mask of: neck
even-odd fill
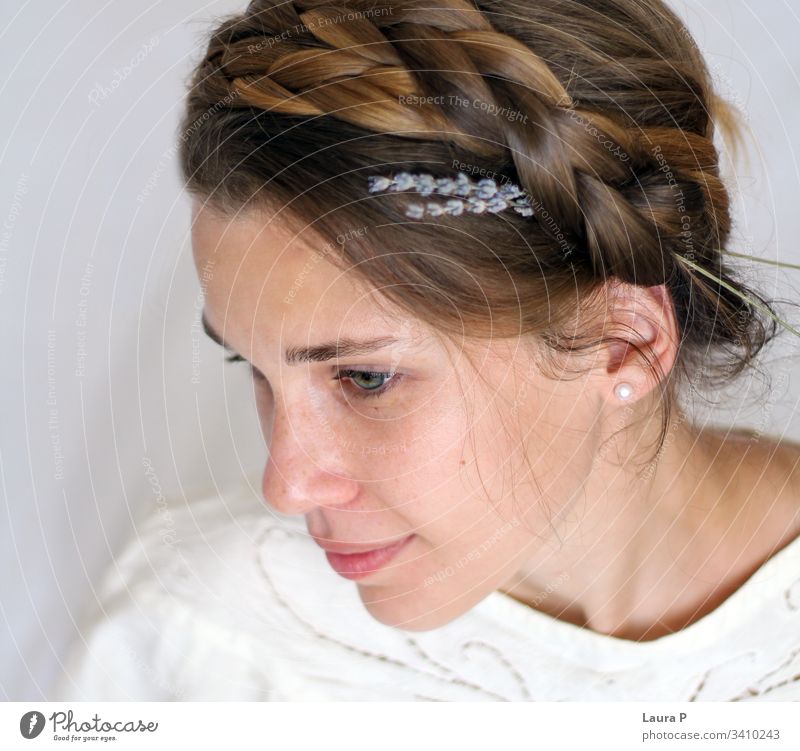
[[[591,474],[578,497],[552,521],[545,540],[538,539],[528,562],[501,590],[549,615],[619,638],[646,641],[680,630],[715,608],[748,578],[761,552],[742,557],[743,545],[753,538],[752,520],[741,512],[743,504],[742,483],[748,478],[734,478],[722,458],[724,441],[689,425],[682,414],[673,415],[664,443],[656,457],[642,461],[642,446],[653,446],[639,434],[638,451],[628,450],[626,461],[603,460]]]

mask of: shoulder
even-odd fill
[[[751,503],[757,504],[763,509],[766,522],[772,526],[776,540],[775,549],[780,550],[800,537],[800,444],[783,438],[761,437],[756,443],[751,462],[758,479],[755,483]]]
[[[233,491],[192,499],[169,499],[137,521],[134,533],[115,557],[101,585],[100,594],[103,600],[112,603],[125,594],[142,598],[158,597],[189,601],[199,594],[206,600],[215,593],[229,592],[236,582],[243,583],[252,579],[252,550],[269,530],[287,523],[278,520],[264,508],[254,495],[241,487]]]
[[[257,548],[269,531],[282,525],[261,505],[254,494],[238,491],[231,494],[209,496],[198,500],[171,500],[136,523],[136,532],[111,563],[98,589],[94,612],[84,622],[55,690],[57,700],[94,700],[255,699],[281,698],[275,688],[280,667],[270,655],[282,648],[281,628],[273,628],[270,639],[259,638],[258,630],[281,623],[281,611],[260,574]]]
[[[800,444],[785,437],[768,436],[754,430],[741,429],[729,430],[703,430],[703,439],[714,453],[716,467],[726,486],[725,502],[730,508],[752,520],[752,529],[757,529],[767,548],[775,553],[800,537]]]

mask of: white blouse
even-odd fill
[[[701,701],[800,700],[800,537],[774,555],[716,609],[681,631],[645,643],[603,635],[549,616],[497,591],[448,625],[428,632],[405,631],[378,623],[364,608],[354,583],[340,577],[329,567],[322,551],[308,536],[302,519],[279,516],[267,509],[250,489],[158,512],[139,527],[138,535],[115,560],[98,594],[102,611],[88,624],[67,662],[53,700],[487,700],[584,701],[588,700]]]

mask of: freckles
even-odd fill
[[[352,430],[339,438],[338,444],[343,454],[352,457],[357,461],[366,460],[366,466],[370,468],[381,467],[384,472],[405,467],[412,456],[409,445],[402,435],[396,437],[385,431],[374,431]]]

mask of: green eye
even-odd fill
[[[366,398],[371,397],[375,397],[387,392],[398,381],[400,376],[396,373],[392,372],[368,371],[349,369],[339,371],[336,376],[337,381],[346,379],[354,383],[360,396]]]
[[[371,391],[381,387],[386,382],[388,374],[376,372],[358,371],[351,375],[350,377],[352,381],[361,388]]]
[[[377,397],[392,389],[401,378],[401,374],[394,372],[370,371],[350,369],[339,370],[334,378],[341,381],[350,381],[355,385],[358,396],[364,398]],[[231,354],[224,359],[229,362],[248,362],[238,354]],[[254,379],[259,380],[265,380],[263,375],[257,370],[251,366]]]

